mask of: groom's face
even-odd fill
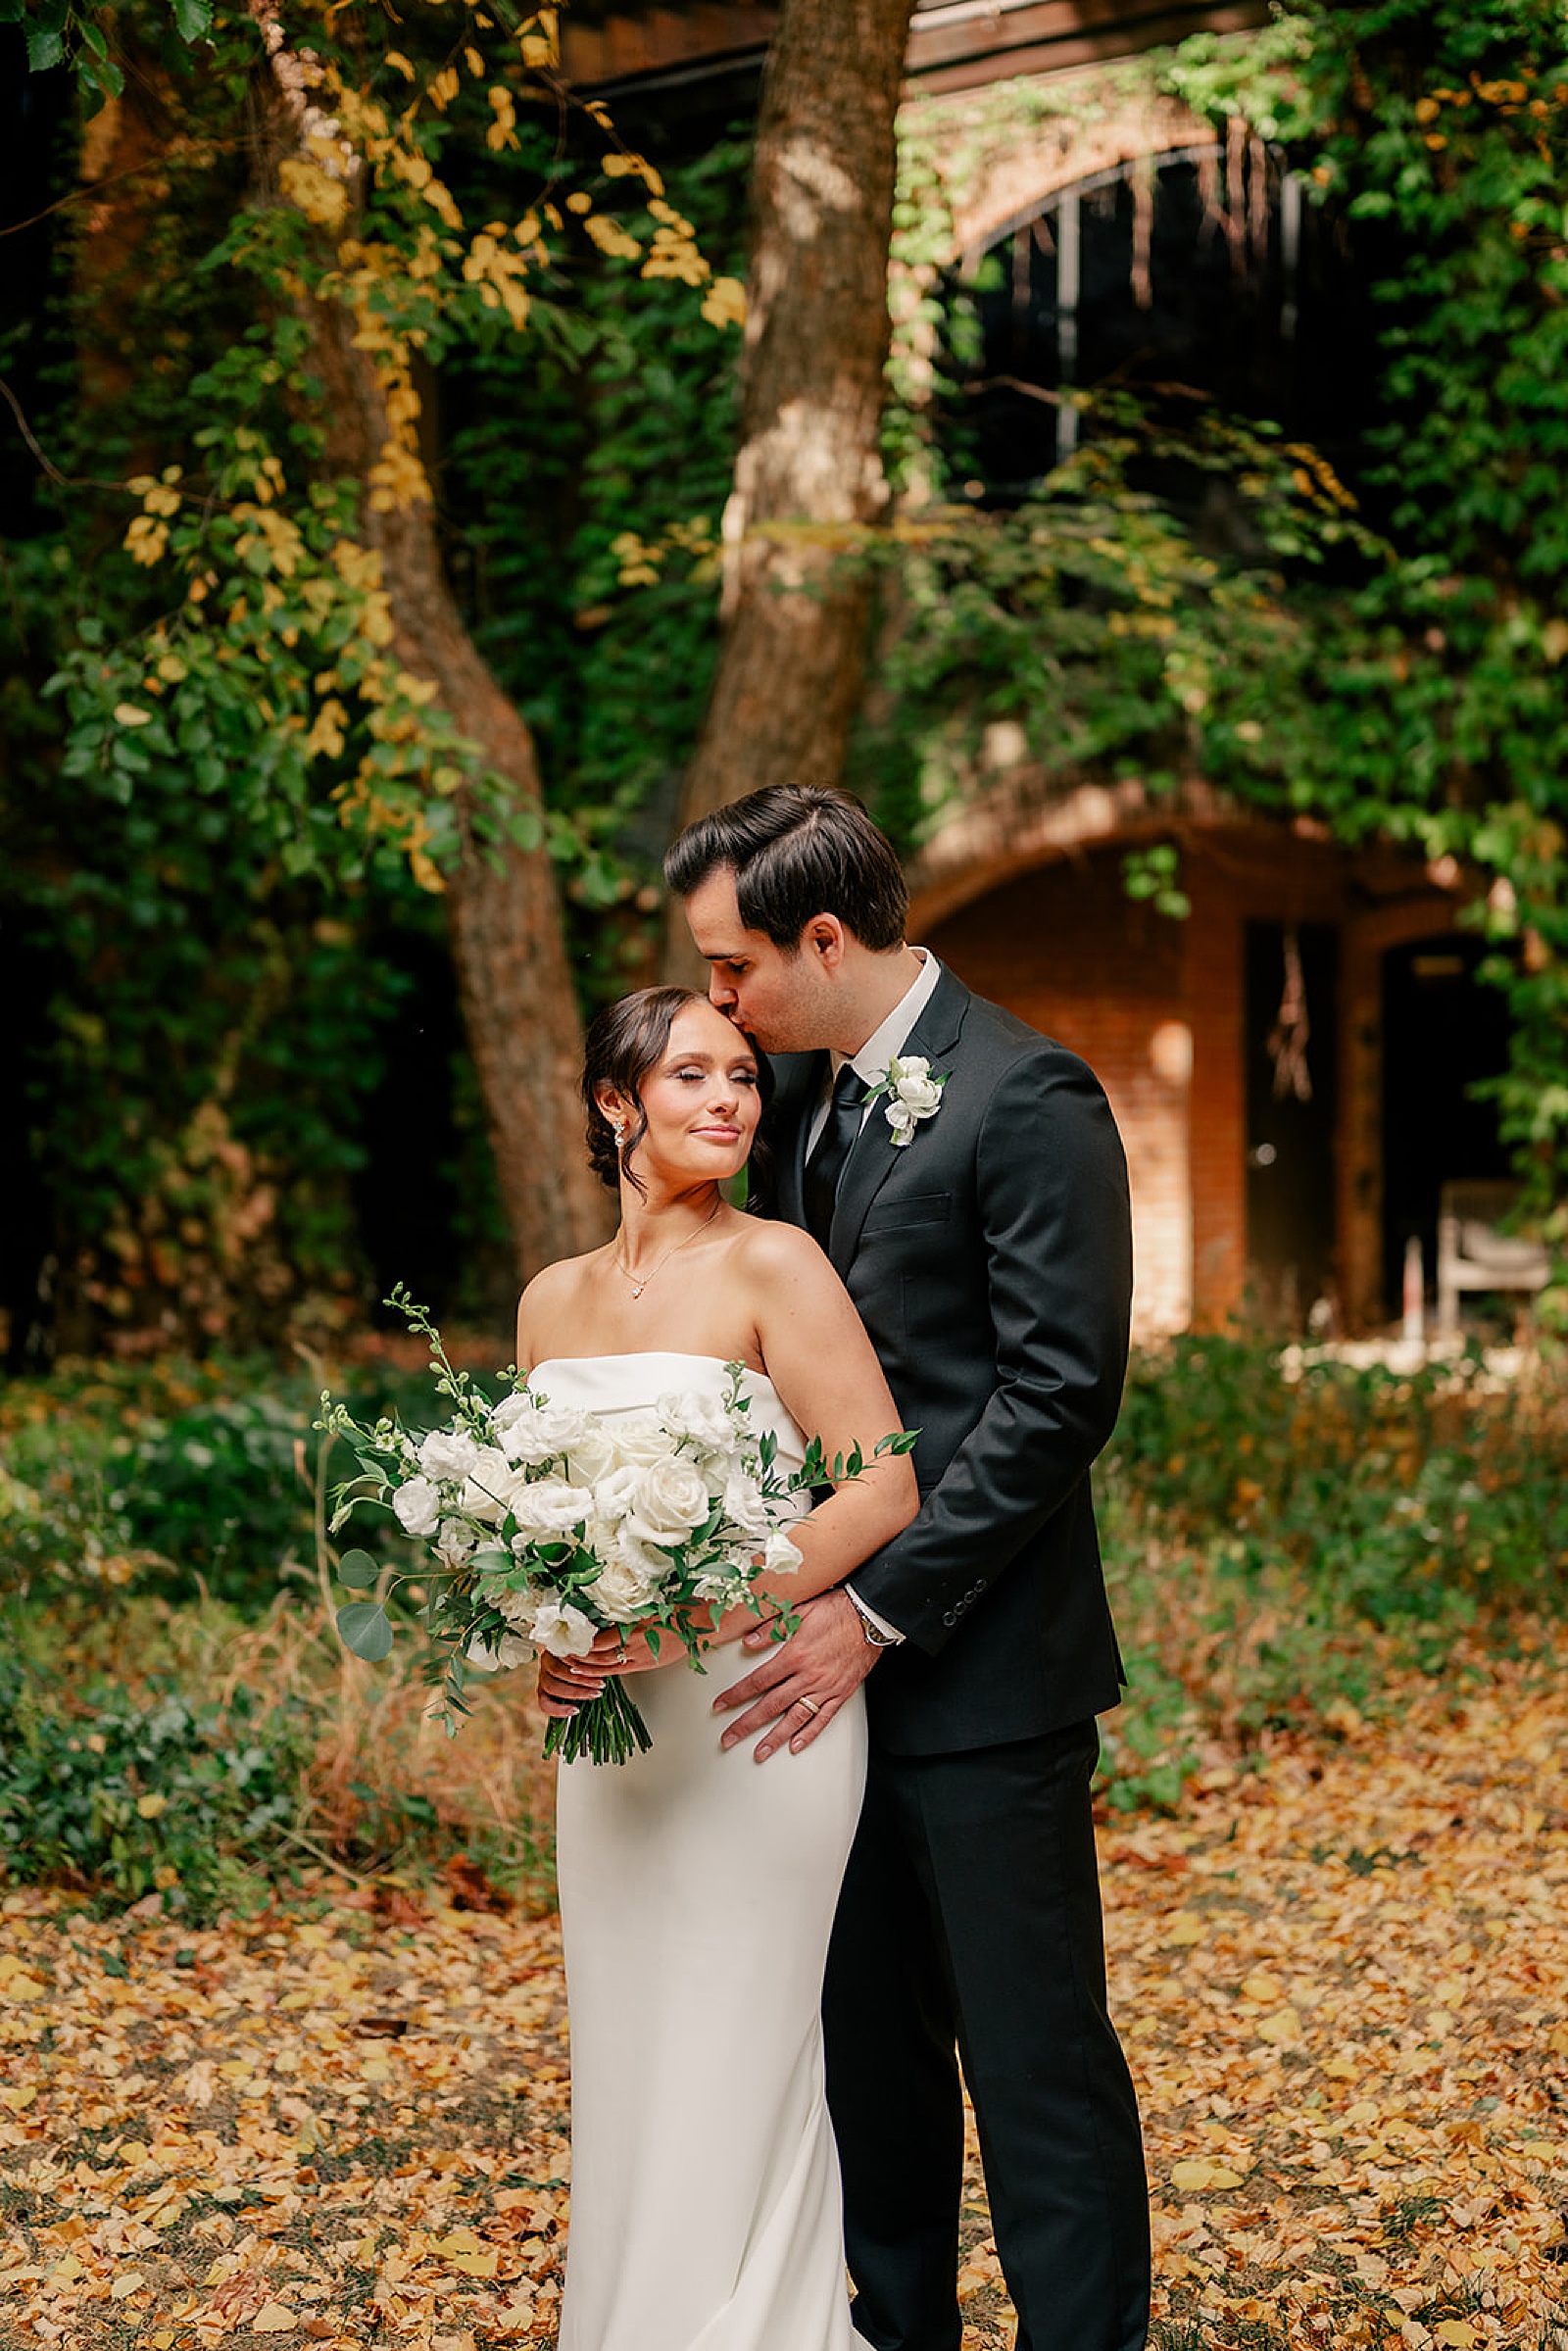
[[[709,875],[686,901],[686,914],[698,951],[710,963],[710,1000],[765,1051],[779,1053],[810,1051],[832,1042],[836,1001],[830,977],[831,959],[814,948],[809,924],[799,950],[789,955],[763,933],[746,927],[740,917],[733,872],[722,868]]]

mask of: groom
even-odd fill
[[[1115,1424],[1126,1359],[1132,1252],[1124,1156],[1102,1088],[1082,1061],[971,992],[904,935],[908,898],[894,850],[855,798],[839,791],[775,786],[690,825],[664,867],[710,972],[710,998],[780,1062],[771,1124],[782,1214],[821,1241],[864,1319],[906,1426],[918,1428],[919,1517],[845,1586],[807,1604],[799,1632],[741,1680],[717,1703],[738,1712],[725,1743],[760,1733],[758,1758],[808,1744],[864,1681],[872,1744],[865,1805],[839,1905],[824,1995],[829,2096],[843,2166],[856,2334],[875,2351],[959,2351],[956,2284],[964,2144],[958,2059],[975,2108],[998,2249],[1019,2322],[1018,2351],[1137,2351],[1146,2342],[1150,2286],[1147,2190],[1134,2090],[1107,2011],[1090,1785],[1099,1750],[1095,1715],[1119,1702],[1121,1670],[1100,1564],[1088,1471]],[[929,1064],[870,1103],[897,1056]]]

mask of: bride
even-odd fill
[[[715,1625],[706,1677],[693,1674],[678,1643],[604,1635],[585,1659],[546,1659],[540,1692],[547,1713],[567,1714],[612,1673],[631,1674],[654,1745],[624,1766],[563,1765],[558,1790],[558,1860],[571,2036],[572,2187],[567,2272],[559,2351],[849,2351],[852,2342],[842,2242],[838,2167],[824,2097],[818,2006],[830,1926],[861,1801],[866,1742],[860,1691],[784,1767],[758,1771],[747,1748],[722,1749],[712,1698],[753,1662],[728,1646],[757,1620],[739,1609]],[[718,1187],[749,1161],[767,1076],[749,1041],[701,994],[645,989],[603,1013],[590,1030],[583,1083],[592,1164],[620,1197],[620,1231],[608,1247],[547,1268],[519,1302],[517,1359],[535,1392],[606,1414],[649,1409],[672,1391],[720,1396],[729,1361],[746,1364],[753,1425],[775,1432],[783,1469],[803,1460],[803,1433],[820,1436],[827,1456],[872,1445],[900,1424],[879,1365],[848,1296],[815,1242],[793,1226],[758,1221],[727,1204]],[[918,1497],[908,1458],[886,1454],[791,1528],[803,1565],[774,1586],[781,1601],[798,1602],[838,1583],[913,1519]]]

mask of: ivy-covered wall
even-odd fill
[[[1265,29],[1106,72],[910,107],[895,233],[889,458],[903,495],[891,526],[845,551],[880,571],[878,640],[853,774],[910,850],[984,774],[987,729],[1019,731],[1048,779],[1139,779],[1154,797],[1200,775],[1250,807],[1405,843],[1474,900],[1518,1041],[1502,1111],[1544,1206],[1562,1196],[1568,1159],[1568,906],[1563,899],[1568,253],[1568,38],[1547,0],[1383,0],[1296,11]],[[457,1038],[435,912],[397,841],[294,862],[249,814],[258,783],[254,708],[205,743],[106,721],[100,665],[158,623],[158,579],[122,545],[138,504],[153,529],[160,491],[116,489],[217,425],[232,465],[247,429],[304,464],[313,427],[284,320],[226,260],[243,195],[245,78],[161,63],[180,137],[128,191],[129,224],[93,220],[74,198],[82,122],[68,88],[10,153],[15,217],[50,216],[21,242],[0,364],[53,470],[10,451],[0,637],[0,950],[21,1012],[5,1039],[14,1339],[51,1284],[70,1345],[273,1337],[312,1300],[360,1305],[413,1260],[441,1303],[479,1302],[494,1221],[471,1080]],[[679,278],[629,289],[613,251],[584,250],[519,334],[493,309],[432,346],[422,423],[451,574],[479,642],[534,728],[583,999],[593,1003],[649,970],[657,860],[714,657],[713,541],[727,489],[737,338],[703,325]],[[1020,153],[1108,153],[1135,118],[1243,124],[1286,150],[1359,255],[1373,300],[1366,428],[1338,471],[1259,419],[1107,391],[1087,394],[1080,454],[1013,507],[965,499],[961,379],[973,350],[947,267],[1000,207]],[[634,126],[716,272],[743,271],[747,123],[655,111]],[[553,129],[524,117],[497,146],[482,92],[453,118],[441,163],[475,213],[554,170]],[[1221,483],[1243,538],[1212,544],[1171,481]],[[1181,876],[1169,855],[1138,864],[1131,881],[1179,917]],[[620,179],[592,200],[648,241],[645,189]],[[303,827],[338,821],[323,794]]]

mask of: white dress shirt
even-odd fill
[[[832,1090],[847,1059],[869,1090],[885,1075],[891,1059],[900,1054],[937,986],[943,968],[931,951],[919,947],[912,951],[921,960],[921,969],[916,979],[856,1054],[848,1056],[833,1048],[830,1053],[831,1067],[827,1083],[808,1133],[807,1157],[816,1144],[826,1119]],[[862,1114],[861,1127],[875,1105],[867,1105]]]
[[[921,972],[882,1022],[854,1056],[832,1050],[829,1082],[808,1134],[808,1157],[826,1122],[831,1091],[847,1059],[868,1089],[880,1081],[893,1058],[900,1054],[934,992],[943,970],[939,961],[929,950],[917,948],[912,951],[921,960]],[[896,1643],[906,1638],[856,1592],[852,1583],[843,1587],[858,1613]],[[862,1114],[862,1126],[876,1104],[867,1104]]]

